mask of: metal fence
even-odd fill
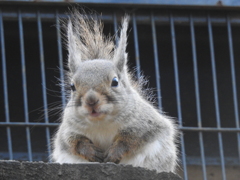
[[[240,53],[238,49],[240,45],[240,13],[236,11],[229,12],[227,11],[197,10],[193,12],[189,10],[169,9],[140,9],[136,11],[130,11],[131,21],[129,36],[129,60],[131,68],[136,66],[137,76],[143,71],[150,80],[150,87],[156,87],[157,101],[159,108],[171,116],[176,118],[181,132],[180,137],[180,155],[184,178],[188,180],[188,165],[200,165],[202,170],[202,178],[207,179],[207,165],[221,166],[222,179],[227,179],[226,166],[233,165],[239,166],[240,152],[239,100],[240,76]],[[51,8],[40,8],[34,7],[14,8],[8,6],[0,9],[1,66],[2,70],[1,81],[1,95],[0,132],[0,159],[39,161],[48,161],[48,157],[51,153],[51,138],[59,123],[58,119],[62,113],[58,110],[64,107],[66,100],[64,88],[54,85],[64,78],[64,66],[66,58],[66,52],[63,47],[62,43],[60,26],[58,18],[65,18],[66,7]],[[104,8],[102,18],[105,23],[105,34],[114,34],[117,30],[123,11],[116,8],[110,10]]]

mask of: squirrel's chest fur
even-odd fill
[[[110,122],[103,122],[99,121],[101,122],[95,122],[91,124],[90,124],[83,129],[81,130],[83,135],[84,135],[90,139],[94,144],[104,150],[104,151],[108,149],[112,143],[114,138],[118,132],[118,130],[120,127],[117,123],[113,122],[109,123]]]

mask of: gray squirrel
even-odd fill
[[[127,55],[126,51],[129,16],[125,16],[122,20],[118,45],[114,45],[114,38],[103,36],[103,26],[101,21],[93,17],[88,18],[86,14],[81,14],[78,10],[74,10],[66,25],[67,34],[68,64],[69,71],[68,76],[68,82],[71,88],[71,93],[67,104],[63,112],[62,121],[56,134],[53,140],[53,146],[52,161],[61,163],[112,162],[118,164],[129,164],[133,166],[143,167],[160,172],[164,171],[169,172],[174,172],[177,165],[177,144],[176,146],[177,132],[176,127],[171,118],[168,117],[159,112],[145,97],[144,91],[141,87],[141,83],[135,81],[127,66]]]

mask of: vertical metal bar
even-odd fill
[[[174,69],[175,81],[176,91],[177,103],[178,117],[180,129],[182,126],[182,116],[181,107],[180,90],[179,82],[178,69],[177,55],[176,44],[176,39],[175,34],[174,21],[171,13],[170,16],[170,23],[171,33],[172,45],[173,53]],[[181,143],[182,157],[182,161],[184,173],[184,179],[187,180],[188,178],[187,173],[186,158],[185,154],[184,137],[182,132],[180,135]]]
[[[114,13],[113,16],[113,22],[114,28],[115,38],[115,42],[116,46],[118,42],[118,37],[117,33],[118,31],[117,24],[117,20],[116,13]]]
[[[197,111],[198,127],[202,127],[201,111],[200,104],[200,97],[198,77],[198,72],[197,59],[196,48],[195,35],[194,28],[194,24],[193,19],[191,14],[190,17],[190,24],[191,38],[192,48],[193,58],[193,62],[195,86],[196,105]],[[203,136],[202,132],[199,132],[200,154],[201,153],[202,166],[203,176],[204,180],[207,180],[206,166],[205,157],[204,149]]]
[[[47,100],[46,85],[45,68],[44,55],[43,42],[42,31],[42,27],[40,13],[38,10],[37,15],[38,32],[39,38],[39,43],[40,59],[41,73],[42,83],[43,101],[44,111],[45,123],[49,123],[48,112]],[[48,152],[49,158],[51,154],[51,150],[50,145],[51,145],[50,140],[50,132],[49,127],[46,127],[46,137]]]
[[[218,96],[217,81],[216,70],[215,61],[214,48],[213,39],[212,28],[210,16],[208,14],[208,22],[209,40],[210,44],[211,62],[212,68],[213,84],[214,92],[215,108],[216,114],[217,128],[219,128],[221,127],[220,120],[220,116],[219,105]],[[222,175],[223,180],[225,180],[226,179],[225,168],[224,156],[222,140],[222,136],[221,132],[218,132],[218,139],[219,143],[220,157],[221,161]]]
[[[21,58],[22,70],[22,82],[24,103],[24,108],[25,122],[27,123],[29,122],[28,111],[28,107],[27,90],[26,72],[25,58],[24,45],[23,27],[22,19],[22,15],[21,12],[19,9],[18,14],[19,29],[20,43]],[[32,153],[31,144],[30,131],[29,127],[26,127],[26,135],[27,139],[28,155],[29,161],[32,161]]]
[[[58,11],[56,11],[56,18],[57,34],[58,50],[59,62],[60,74],[61,86],[62,102],[62,106],[65,107],[66,103],[66,97],[64,83],[64,68],[63,64],[62,49],[61,37],[60,28],[59,18]]]
[[[134,12],[132,16],[133,26],[134,39],[135,51],[135,58],[136,62],[137,74],[138,79],[140,79],[141,74],[140,59],[139,50],[138,37],[137,26],[135,14]]]
[[[0,10],[0,32],[1,46],[2,62],[2,66],[3,84],[4,98],[5,110],[5,114],[6,122],[9,123],[10,121],[9,109],[8,96],[8,92],[7,75],[6,61],[5,48],[4,30],[2,14],[1,8]],[[12,160],[13,158],[12,143],[11,134],[11,130],[9,126],[6,128],[7,132],[8,147],[9,155],[9,159]]]
[[[227,15],[227,24],[228,34],[229,46],[230,58],[231,70],[232,82],[233,98],[234,106],[235,118],[236,128],[239,128],[239,114],[238,109],[237,92],[236,82],[235,69],[234,56],[233,51],[232,34],[231,25],[229,15]],[[239,160],[240,162],[240,133],[237,133],[238,146]]]
[[[152,30],[153,46],[154,54],[155,70],[156,80],[157,90],[158,106],[160,110],[162,109],[161,92],[160,82],[159,63],[158,53],[157,42],[156,30],[154,16],[153,11],[151,14],[151,22]]]

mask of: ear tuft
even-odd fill
[[[80,51],[78,47],[77,40],[77,38],[74,32],[73,31],[73,26],[71,21],[69,18],[67,30],[67,35],[68,43],[67,41],[68,51],[68,66],[71,72],[71,73],[75,73],[76,70],[81,62],[81,56]]]
[[[122,70],[123,71],[125,64],[126,66],[127,58],[126,48],[127,44],[127,34],[128,24],[130,17],[128,15],[124,15],[126,16],[122,19],[122,26],[120,34],[119,42],[118,43],[118,47],[115,49],[114,56],[113,60],[115,64],[121,73]]]

